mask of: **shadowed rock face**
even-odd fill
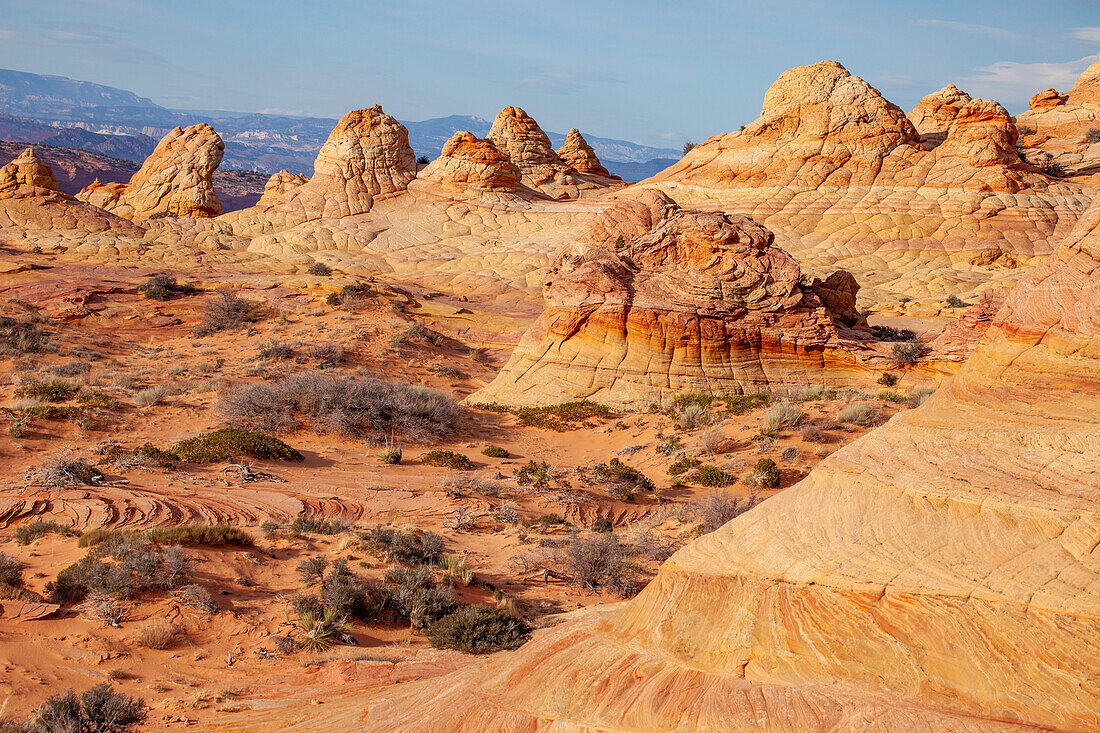
[[[322,218],[337,218],[361,214],[370,211],[377,197],[403,191],[416,174],[415,154],[409,144],[407,129],[376,104],[373,108],[352,111],[342,117],[317,156],[313,178],[265,205],[269,209],[285,214],[292,220],[305,221]]]
[[[27,148],[16,158],[0,169],[0,198],[13,198],[17,196],[41,194],[47,192],[59,192],[58,183],[51,169],[38,158],[32,148]]]
[[[540,634],[527,646],[452,675],[332,708],[325,715],[366,720],[365,730],[742,731],[1074,731],[1100,728],[1100,512],[1100,436],[1094,419],[1100,408],[1100,210],[1092,206],[1062,246],[1010,294],[978,348],[961,370],[920,408],[905,413],[821,462],[805,480],[676,553],[647,588],[633,601],[587,613]]]
[[[464,191],[468,189],[501,189],[512,190],[520,188],[520,172],[505,153],[499,150],[489,140],[481,140],[468,131],[458,131],[446,142],[439,157],[422,172],[421,177],[438,182],[445,191]]]
[[[766,93],[761,117],[739,131],[707,139],[666,171],[638,185],[659,188],[680,202],[743,212],[775,231],[777,243],[815,273],[840,268],[851,271],[864,287],[868,304],[894,302],[900,296],[937,301],[953,293],[966,297],[977,296],[969,260],[983,250],[998,248],[1030,266],[1052,251],[1052,238],[1064,237],[1092,199],[1090,189],[1051,178],[1019,160],[1014,148],[1017,134],[1011,119],[995,102],[971,100],[951,86],[921,103],[913,115],[928,133],[923,139],[909,119],[872,87],[833,61],[785,71]],[[1025,269],[997,274],[1006,287],[1018,281]]]
[[[772,233],[746,216],[676,210],[651,231],[618,250],[580,243],[568,246],[544,284],[545,311],[526,335],[496,380],[470,397],[470,401],[523,405],[557,403],[586,397],[610,404],[649,404],[665,396],[691,391],[722,393],[753,392],[796,377],[801,382],[849,378],[860,371],[845,352],[833,316],[813,289],[800,285],[800,267],[788,254],[772,245]],[[857,287],[852,280],[828,291],[851,312]],[[840,291],[850,290],[850,302]]]
[[[204,123],[183,128],[177,127],[166,135],[127,184],[94,182],[77,194],[77,198],[125,218],[148,218],[159,214],[182,218],[202,218],[218,216],[224,211],[212,183],[212,175],[221,162],[224,151],[224,142],[210,125]]]

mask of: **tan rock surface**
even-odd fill
[[[937,144],[945,138],[960,109],[973,100],[971,96],[954,85],[950,84],[935,93],[925,96],[907,116],[923,140]]]
[[[516,190],[520,188],[520,172],[505,152],[498,150],[489,140],[481,140],[468,131],[458,131],[446,142],[439,157],[432,161],[421,173],[420,177],[438,182],[445,191],[464,191],[472,189],[493,189]]]
[[[14,198],[18,196],[39,195],[49,192],[59,192],[58,183],[51,169],[39,159],[32,148],[28,147],[20,155],[0,169],[0,198]]]
[[[968,298],[992,278],[1007,288],[1026,271],[975,272],[969,262],[979,251],[996,247],[1012,254],[1025,266],[1051,251],[1051,237],[1064,236],[1093,197],[1090,189],[1068,182],[1055,181],[1016,159],[1009,145],[1016,135],[1010,118],[996,103],[973,100],[960,107],[942,143],[927,151],[911,121],[875,89],[833,61],[786,71],[766,93],[761,117],[738,132],[712,137],[664,172],[638,185],[659,188],[683,204],[747,213],[775,232],[777,243],[792,254],[807,271],[824,274],[839,267],[853,273],[864,288],[867,305],[895,302],[900,296],[938,301],[952,292]]]
[[[1078,79],[1070,92],[1062,94],[1051,88],[1032,97],[1030,109],[1017,116],[1017,124],[1030,132],[1024,139],[1026,156],[1029,161],[1041,165],[1057,164],[1067,174],[1088,174],[1100,172],[1100,132],[1091,132],[1100,129],[1100,60],[1089,66]]]
[[[309,178],[304,175],[291,173],[284,169],[271,176],[265,184],[263,193],[257,203],[260,205],[269,203],[295,188],[307,182]]]
[[[166,135],[127,184],[91,184],[77,194],[77,198],[128,219],[139,218],[147,219],[155,215],[167,215],[179,218],[200,218],[217,216],[222,213],[222,206],[213,185],[212,176],[222,159],[224,148],[223,140],[209,124],[202,123],[184,128],[177,127]]]
[[[617,179],[600,162],[594,150],[576,128],[571,128],[562,146],[556,150],[559,157],[568,165],[579,173]]]
[[[871,371],[859,366],[840,335],[832,315],[812,288],[800,286],[800,267],[788,254],[772,246],[773,234],[748,217],[681,210],[619,251],[596,245],[570,244],[544,280],[545,311],[524,337],[494,382],[471,396],[469,401],[518,405],[551,404],[586,398],[607,404],[643,406],[685,392],[752,393],[789,381],[827,383],[866,379]],[[850,316],[857,284],[832,280],[828,291]],[[840,292],[850,290],[850,301]]]
[[[585,614],[540,635],[527,646],[437,680],[381,693],[324,711],[328,720],[355,720],[362,730],[747,731],[1080,731],[1100,728],[1100,513],[1100,438],[1095,421],[1100,399],[1100,205],[1091,209],[1061,247],[1011,294],[977,351],[953,379],[919,407],[823,460],[802,482],[678,552],[634,601]]]

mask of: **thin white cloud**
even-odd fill
[[[1009,37],[1017,35],[1012,31],[1007,29],[987,25],[966,23],[955,21],[936,19],[917,20],[917,24],[971,34],[977,34],[993,36]]]
[[[1058,63],[1024,63],[1004,61],[977,68],[974,74],[960,80],[962,85],[975,96],[995,99],[1004,104],[1026,104],[1030,96],[1041,90],[1052,87],[1062,91],[1070,89],[1081,74],[1089,65],[1100,59],[1100,54],[1093,54],[1077,60]]]
[[[1079,27],[1072,30],[1071,37],[1078,40],[1082,40],[1092,42],[1100,42],[1100,27]]]

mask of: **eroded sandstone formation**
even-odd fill
[[[307,182],[310,178],[304,175],[291,173],[284,169],[271,176],[265,184],[263,193],[257,203],[258,205],[272,202],[284,194]]]
[[[958,88],[953,84],[949,84],[940,90],[923,98],[907,116],[923,140],[934,145],[946,138],[949,129],[961,109],[972,100],[971,96]]]
[[[39,159],[32,148],[28,147],[17,157],[9,163],[0,168],[0,198],[14,198],[18,196],[39,195],[48,192],[59,192],[58,183],[51,169]]]
[[[223,140],[209,124],[203,123],[183,128],[177,127],[166,135],[127,184],[94,182],[78,193],[76,198],[127,219],[146,219],[159,215],[180,218],[199,218],[219,216],[223,210],[212,181],[213,174],[221,162],[224,151]]]
[[[753,392],[786,382],[858,380],[862,371],[841,338],[834,317],[814,288],[801,285],[799,263],[773,244],[772,232],[745,216],[676,210],[648,233],[618,248],[579,243],[566,247],[544,284],[545,311],[524,337],[494,382],[471,396],[469,401],[511,405],[550,404],[585,398],[616,405],[643,405],[685,392],[728,393]],[[854,309],[856,285],[849,275],[819,283],[845,318],[860,320]]]
[[[479,139],[468,131],[458,131],[446,142],[439,157],[432,161],[421,173],[422,178],[437,181],[446,191],[462,191],[482,189],[517,190],[520,186],[521,173],[508,155],[495,147],[491,141]]]
[[[1019,115],[1017,121],[1021,128],[1026,128],[1028,134],[1024,139],[1027,159],[1062,175],[1100,173],[1100,61],[1096,61],[1085,70],[1068,93],[1062,94],[1053,89],[1048,89],[1033,96],[1030,102],[1030,109]]]
[[[1010,294],[978,348],[961,370],[920,408],[897,415],[888,424],[828,457],[801,482],[676,553],[644,591],[631,602],[589,612],[542,633],[521,649],[445,677],[333,706],[324,712],[328,720],[356,720],[365,730],[820,731],[1075,731],[1100,729],[1100,513],[1100,437],[1095,420],[1100,403],[1100,204],[1091,208],[1061,247]]]
[[[563,161],[578,173],[613,179],[619,179],[611,174],[600,162],[594,150],[576,128],[571,128],[567,135],[565,142],[556,152]]]
[[[949,87],[921,103],[913,115],[927,132],[923,137],[907,116],[872,87],[833,61],[785,71],[766,93],[760,118],[736,132],[712,137],[668,169],[640,186],[658,187],[680,202],[690,202],[749,214],[775,232],[778,243],[812,272],[826,272],[839,268],[852,272],[863,286],[870,305],[893,301],[900,297],[938,302],[948,294],[975,295],[977,281],[967,262],[980,251],[999,247],[1026,265],[1051,252],[1051,238],[1065,235],[1093,197],[1090,189],[1049,177],[1021,160],[1015,152],[1017,132],[1010,116],[995,102],[965,99],[965,95]],[[997,274],[1009,286],[1024,272]],[[933,146],[928,135],[943,136]]]

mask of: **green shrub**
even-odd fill
[[[527,623],[498,608],[479,604],[466,606],[434,622],[428,631],[432,647],[453,649],[472,654],[481,654],[502,650],[516,649],[524,644],[530,637],[531,630]]]
[[[333,520],[325,520],[320,518],[297,515],[288,526],[289,533],[296,535],[310,534],[333,535],[340,534],[349,530],[351,526],[344,522]]]
[[[198,291],[193,284],[178,284],[175,277],[165,274],[159,274],[150,278],[142,285],[138,289],[146,298],[164,301],[175,295],[193,295]]]
[[[515,413],[520,423],[525,426],[564,432],[582,427],[591,427],[589,420],[593,418],[606,418],[611,416],[610,408],[587,400],[583,400],[542,407],[519,408]]]
[[[613,531],[614,527],[612,522],[608,519],[604,517],[600,517],[592,524],[591,529],[593,532],[604,533],[609,533]]]
[[[374,550],[383,553],[388,559],[415,565],[438,563],[444,552],[444,545],[441,537],[433,532],[404,532],[379,525],[360,534],[361,538]]]
[[[688,476],[687,480],[698,485],[706,487],[723,487],[735,483],[737,479],[731,474],[713,465],[704,465]]]
[[[626,484],[634,488],[652,491],[656,488],[654,482],[637,469],[625,464],[617,457],[611,459],[608,463],[598,465],[594,470],[595,477],[601,481],[614,481],[620,484]]]
[[[882,374],[878,379],[878,383],[886,387],[893,387],[898,383],[899,377],[894,373],[887,371]]]
[[[254,546],[254,541],[250,535],[240,528],[226,525],[198,525],[182,525],[174,527],[151,529],[142,534],[146,539],[164,545],[232,545],[246,548]]]
[[[670,465],[667,471],[670,476],[678,476],[683,474],[692,468],[700,465],[701,461],[697,458],[684,456],[678,459]]]
[[[80,395],[77,399],[77,402],[87,408],[94,408],[113,409],[118,406],[118,401],[106,393],[101,391],[94,391]]]
[[[322,262],[316,261],[307,270],[308,274],[316,276],[326,277],[332,274],[332,269]]]
[[[552,477],[552,467],[547,461],[537,462],[531,459],[527,464],[515,470],[514,474],[518,484],[525,486],[531,486],[533,489],[540,490],[547,488]]]
[[[173,452],[164,450],[150,443],[146,443],[132,451],[134,455],[145,459],[162,468],[175,468],[174,462],[180,460],[178,456]]]
[[[182,460],[194,463],[206,463],[226,461],[236,456],[244,455],[259,459],[299,462],[304,461],[304,456],[279,439],[267,434],[238,428],[224,428],[180,442],[171,448],[171,452]]]
[[[777,466],[771,458],[761,458],[755,465],[751,474],[751,483],[760,488],[775,488],[779,486],[780,480],[780,474]]]
[[[22,562],[4,553],[0,553],[0,587],[7,586],[13,588],[21,588],[24,583],[22,576],[24,566]]]
[[[770,396],[766,394],[756,393],[757,394],[737,395],[733,395],[722,398],[726,405],[726,411],[734,415],[741,415],[752,409],[769,404]]]
[[[465,455],[449,450],[432,450],[422,456],[421,460],[424,464],[458,470],[472,470],[476,468],[475,464]]]
[[[80,386],[61,380],[56,379],[45,382],[35,383],[15,390],[15,396],[37,399],[47,402],[57,403],[69,400],[80,390]]]
[[[505,458],[509,458],[510,456],[509,451],[503,447],[495,446],[488,446],[482,450],[482,454],[488,457]]]
[[[16,542],[21,545],[26,545],[48,534],[59,534],[63,536],[72,536],[75,534],[70,527],[53,521],[37,520],[36,522],[21,526],[16,530],[15,537]]]
[[[905,396],[893,390],[881,390],[878,394],[879,399],[899,404],[906,402],[908,398]]]

